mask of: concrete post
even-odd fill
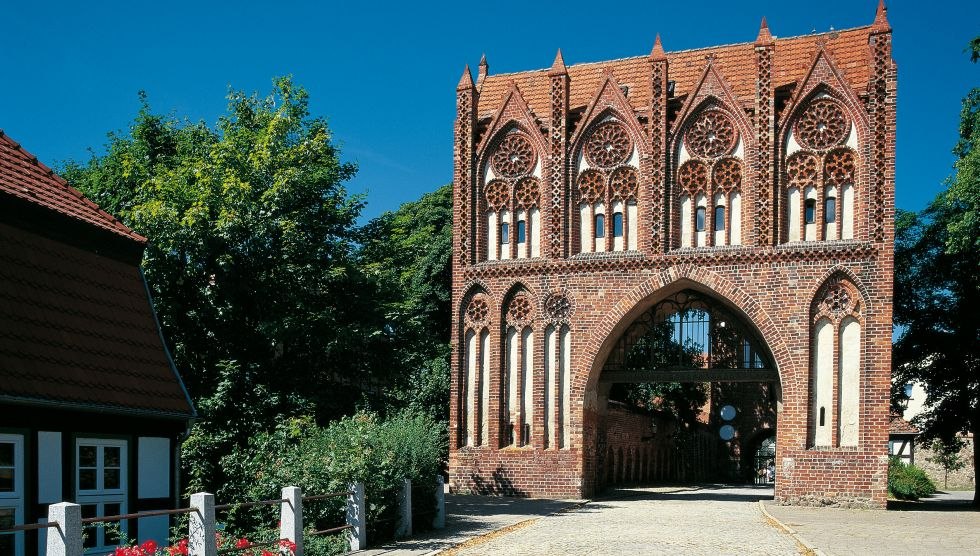
[[[214,495],[209,493],[193,493],[190,500],[190,508],[196,511],[189,513],[188,540],[189,556],[217,556],[217,551],[215,523]]]
[[[438,529],[444,528],[446,519],[445,506],[445,497],[444,480],[441,474],[436,476],[436,490],[435,494],[436,508],[436,512],[432,524],[433,528]]]
[[[399,517],[395,533],[395,538],[403,538],[411,536],[412,532],[412,489],[411,480],[407,478],[403,480],[403,486],[402,491],[399,497]]]
[[[287,539],[295,543],[295,547],[294,556],[303,556],[303,525],[302,502],[302,488],[292,486],[290,487],[284,487],[281,492],[281,498],[285,501],[281,503],[280,524],[280,539]]]
[[[352,552],[365,549],[367,545],[365,504],[365,495],[364,484],[360,482],[352,483],[350,488],[351,492],[348,496],[347,500],[346,523],[354,528],[349,530],[350,534],[350,549]]]
[[[50,556],[81,556],[83,552],[82,543],[83,530],[81,520],[81,506],[77,504],[62,502],[48,506],[48,523],[57,523],[57,527],[52,527],[47,531],[46,548],[45,555]]]

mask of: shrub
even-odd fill
[[[936,493],[936,488],[922,469],[912,465],[906,465],[898,458],[890,458],[888,472],[888,484],[891,495],[898,499],[909,500],[916,500],[921,497]]]
[[[421,413],[408,411],[382,419],[375,413],[362,412],[332,423],[321,429],[308,418],[287,420],[272,432],[254,437],[246,454],[238,453],[222,459],[222,466],[238,482],[221,491],[226,500],[242,501],[279,498],[282,486],[300,486],[307,495],[346,491],[352,482],[359,481],[365,484],[369,540],[373,545],[391,537],[396,524],[398,500],[404,478],[411,479],[413,486],[413,512],[423,517],[414,524],[420,530],[433,513],[436,475],[440,472],[448,438],[444,425]],[[275,526],[277,519],[278,507],[231,509],[224,518],[228,532],[246,534]],[[345,498],[340,497],[319,501],[308,501],[304,506],[304,526],[309,531],[335,527],[344,523]],[[308,537],[305,552],[312,555],[331,554],[346,551],[346,544],[338,537]]]

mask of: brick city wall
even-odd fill
[[[550,71],[492,77],[483,63],[475,85],[466,71],[457,89],[454,188],[453,323],[450,484],[454,490],[527,496],[591,497],[605,482],[604,455],[600,451],[605,405],[598,386],[602,367],[619,335],[638,315],[666,296],[688,288],[708,294],[749,323],[768,348],[779,375],[775,499],[783,503],[883,506],[885,501],[890,380],[894,187],[895,67],[890,55],[891,32],[881,11],[872,26],[829,34],[775,40],[764,26],[755,43],[668,54],[657,44],[651,57],[566,67],[559,53]],[[789,174],[786,165],[790,128],[820,99],[826,99],[854,131],[848,147],[839,149],[855,191],[853,238],[786,243],[786,184],[803,178],[832,184],[832,173]],[[677,151],[706,107],[724,113],[740,142],[740,177],[733,183],[742,194],[742,245],[679,248]],[[857,447],[814,447],[811,436],[811,365],[814,316],[832,310],[829,289],[836,282],[846,283],[847,300],[861,321],[859,428]],[[629,199],[639,207],[639,245],[636,250],[580,253],[576,203],[587,193],[578,177],[581,157],[599,124],[612,116],[635,147],[634,179],[612,183],[604,199]],[[505,337],[509,326],[533,331],[533,415],[527,447],[506,446],[510,416],[505,416]],[[487,211],[522,210],[522,206],[541,209],[541,256],[487,261]],[[570,331],[570,403],[567,427],[552,403],[553,421],[545,418],[545,330],[552,325]],[[463,342],[468,331],[488,333],[489,378],[477,377],[476,392],[489,392],[476,415],[469,413]],[[483,423],[472,443],[466,435],[473,422]],[[509,133],[526,137],[506,141]],[[493,168],[496,184],[487,183]]]

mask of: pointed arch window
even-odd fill
[[[633,146],[624,127],[620,124],[613,122],[619,130],[614,130],[605,123],[599,126],[587,142],[585,157],[593,166],[578,174],[575,190],[578,206],[574,227],[578,228],[578,252],[596,252],[636,250],[638,245],[638,215],[637,200],[639,179],[636,168],[629,164],[629,154],[633,152]],[[616,151],[614,156],[605,154],[603,149]],[[609,135],[603,142],[596,138],[603,134]]]
[[[540,236],[541,224],[540,201],[540,186],[538,178],[532,175],[536,168],[537,156],[529,140],[522,133],[512,132],[505,135],[490,158],[490,164],[496,177],[490,180],[484,187],[483,205],[485,206],[484,231],[480,241],[486,244],[486,261],[540,257]]]
[[[500,430],[501,447],[511,445],[520,447],[532,444],[535,418],[535,400],[542,398],[535,393],[535,370],[534,359],[535,341],[533,325],[534,317],[534,305],[528,293],[522,291],[514,295],[507,304],[503,321],[504,350],[502,363],[503,373],[499,397],[501,401]]]
[[[811,303],[811,339],[808,445],[813,448],[856,447],[860,444],[858,425],[862,406],[861,397],[860,372],[862,356],[862,343],[863,311],[860,293],[849,280],[841,276],[835,276],[826,282]]]

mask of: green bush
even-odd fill
[[[426,522],[430,523],[434,509],[435,480],[440,472],[448,438],[444,425],[421,413],[406,411],[382,420],[377,414],[362,412],[332,423],[325,428],[317,427],[310,418],[289,419],[271,433],[259,435],[252,439],[246,456],[240,452],[223,458],[221,463],[229,475],[237,478],[235,483],[223,488],[219,499],[241,501],[279,498],[282,486],[300,486],[306,495],[346,491],[352,482],[359,481],[365,484],[369,542],[374,545],[391,537],[396,525],[398,498],[404,477],[413,483],[413,513],[420,515],[413,528],[422,530]],[[223,519],[230,534],[251,534],[270,529],[278,521],[278,507],[231,509]],[[340,497],[319,501],[308,501],[304,506],[304,524],[307,531],[327,529],[344,524],[345,498]],[[330,538],[310,537],[305,552],[314,556],[345,552],[346,545],[339,536]]]
[[[893,497],[904,500],[916,500],[921,497],[936,493],[936,488],[923,470],[913,465],[906,465],[898,458],[892,457],[889,462],[888,475],[889,491]]]

